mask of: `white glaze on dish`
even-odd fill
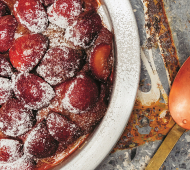
[[[62,170],[74,170],[72,169],[82,170],[86,169],[88,170],[95,169],[111,150],[114,146],[122,133],[127,123],[133,108],[134,104],[139,81],[140,69],[140,44],[135,18],[130,4],[128,0],[104,0],[103,4],[102,6],[108,9],[108,13],[102,10],[101,16],[104,18],[110,16],[112,23],[112,25],[110,21],[108,26],[114,30],[114,37],[116,65],[115,79],[114,88],[112,93],[112,97],[106,114],[99,126],[95,130],[95,131],[87,141],[85,146],[81,149],[76,151],[70,158],[55,168],[55,170],[61,169]]]

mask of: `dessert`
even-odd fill
[[[47,14],[44,7],[43,6],[41,2],[37,0],[38,1],[30,0],[17,0],[14,5],[14,9],[13,13],[18,22],[25,26],[27,28],[32,32],[36,33],[40,33],[44,31],[47,27],[48,25],[48,21]]]
[[[81,136],[81,131],[79,127],[71,121],[69,121],[67,117],[57,113],[53,112],[49,114],[47,118],[47,127],[48,131],[54,138],[55,139],[59,142],[66,144],[72,143],[77,137]]]
[[[75,76],[79,70],[81,70],[83,66],[85,63],[86,55],[84,51],[82,50],[73,49],[68,47],[62,46],[64,47],[54,47],[48,50],[36,70],[39,75],[44,78],[44,80],[48,82],[51,85],[56,85],[70,78]]]
[[[110,74],[110,70],[111,64],[109,63],[109,59],[111,51],[111,46],[109,44],[103,43],[99,43],[101,44],[96,45],[92,51],[91,54],[90,58],[90,62],[89,64],[93,74],[98,79],[102,81],[106,81],[108,77]]]
[[[27,108],[35,110],[38,110],[44,107],[49,105],[50,101],[55,95],[53,88],[46,82],[41,78],[38,76],[34,74],[28,73],[20,73],[17,75],[12,77],[12,82],[14,93],[17,99],[19,99],[26,109]]]
[[[15,137],[19,136],[27,132],[32,129],[32,128],[35,123],[35,117],[32,111],[32,110],[25,108],[18,99],[12,99],[14,98],[10,99],[2,106],[2,107],[0,111],[0,118],[1,126],[0,126],[3,133],[8,136]]]
[[[36,124],[38,125],[34,128],[32,130],[27,137],[25,142],[24,145],[24,151],[26,155],[29,154],[33,155],[36,158],[42,158],[52,156],[56,151],[58,147],[58,141],[56,141],[52,135],[49,132],[47,128],[46,123],[45,121],[40,122],[42,123]]]
[[[76,46],[79,46],[83,48],[88,48],[93,42],[97,37],[102,27],[102,22],[100,17],[95,10],[91,10],[89,11],[88,11],[81,13],[77,19],[72,25],[67,27],[65,33],[65,38],[70,41]]]
[[[22,147],[23,147],[23,143],[22,145],[18,140],[6,139],[0,139],[0,147],[1,145],[0,154],[0,163],[11,163],[15,161],[20,158],[23,154]]]
[[[12,73],[13,74],[12,70],[12,66],[11,65],[5,57],[1,54],[0,55],[0,77],[8,77],[6,78],[11,77]]]
[[[103,24],[100,16],[97,12],[98,5],[97,0],[0,0],[0,43],[0,151],[0,169],[4,170],[8,169],[15,170],[36,170],[49,169],[55,166],[64,160],[81,145],[98,124],[106,113],[113,83],[113,66],[112,43],[113,35]]]
[[[15,18],[13,17],[15,16],[10,15],[7,15],[0,17],[0,33],[1,31],[0,38],[0,52],[3,53],[7,51],[12,45],[14,40],[14,34],[16,30],[17,26],[17,22]]]
[[[12,93],[11,82],[10,80],[6,78],[0,77],[0,104],[2,104],[9,100],[9,97],[10,99]]]
[[[19,71],[24,72],[28,72],[30,71],[37,65],[44,55],[47,49],[48,45],[48,39],[41,34],[27,34],[23,36],[16,39],[13,44],[9,51],[9,58],[12,65]]]
[[[48,18],[50,22],[57,25],[62,28],[67,28],[82,11],[82,5],[80,0],[67,0],[65,1],[61,0],[57,0],[56,2],[47,9]]]

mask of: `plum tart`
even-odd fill
[[[81,146],[88,136],[100,122],[107,110],[113,83],[113,68],[114,63],[113,56],[113,35],[106,27],[103,23],[101,17],[97,12],[99,4],[96,0],[0,0],[0,170],[39,170],[50,169],[66,159],[72,153]]]

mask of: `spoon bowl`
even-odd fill
[[[189,57],[182,66],[179,71],[174,81],[170,91],[169,100],[169,107],[170,113],[175,122],[180,126],[184,128],[189,130],[190,128],[190,57]]]

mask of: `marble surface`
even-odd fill
[[[190,56],[190,5],[188,0],[163,0],[164,7],[171,31],[171,35],[173,39],[175,46],[180,65]],[[143,170],[162,142],[161,140],[157,140],[152,142],[148,142],[143,145],[129,149],[123,149],[109,154],[106,158],[95,170]],[[179,170],[190,169],[190,132],[186,131],[182,136],[173,149],[163,164],[160,169],[163,170]],[[145,26],[145,2],[148,1],[134,0],[130,0],[136,19],[138,27],[140,38],[140,44],[142,48],[147,45],[147,32]],[[170,89],[170,82],[167,77],[167,73],[161,53],[162,53],[161,49],[157,46],[152,47],[152,52],[156,68],[157,74],[165,92],[168,96]],[[142,60],[141,73],[141,80],[144,80],[144,85],[139,87],[139,91],[140,90],[144,92],[149,92],[152,87],[146,85],[152,83],[151,79],[144,62]],[[142,128],[136,126],[138,133],[143,134],[149,134],[151,129],[152,128],[148,125]],[[146,50],[143,51],[148,60],[150,57],[148,55]],[[160,102],[167,102],[161,98]]]
[[[120,151],[118,151],[109,155],[96,169],[97,170],[143,170],[146,166],[153,155],[162,142],[163,141],[154,141],[156,142],[152,142],[146,143],[146,144],[133,149],[129,149]],[[190,132],[188,131],[183,134],[183,135],[177,143],[163,164],[160,168],[160,170],[179,170],[190,169]],[[135,155],[131,154],[135,151]]]

